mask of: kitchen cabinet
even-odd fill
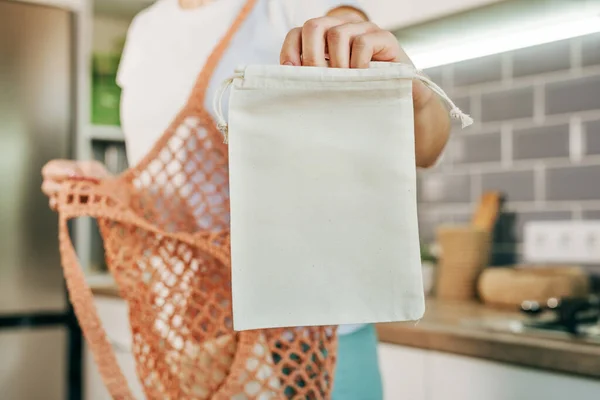
[[[67,398],[67,361],[66,357],[68,332],[67,328],[57,326],[32,329],[4,329],[0,334],[0,385],[1,393],[0,398],[8,400],[26,400],[30,399],[59,400]]]
[[[560,400],[571,398],[578,400],[596,400],[600,398],[600,380],[595,380],[520,367],[496,362],[403,346],[381,343],[378,350],[386,400],[406,399],[417,400]],[[118,361],[136,399],[144,399],[143,391],[135,370],[135,363],[131,350],[131,333],[128,321],[128,311],[126,303],[118,298],[97,296],[95,300],[99,315],[110,339],[114,346]],[[90,352],[85,350],[85,400],[111,400],[102,381]]]
[[[564,375],[449,354],[388,344],[379,344],[379,351],[384,387],[385,399],[393,400],[405,398],[415,400],[562,400],[570,398],[581,400],[594,400],[600,398],[600,381]]]
[[[380,366],[384,388],[384,398],[392,400],[397,399],[423,400],[428,399],[426,392],[426,364],[428,353],[424,351],[407,347],[384,344],[379,344],[379,350]]]

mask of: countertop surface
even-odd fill
[[[571,338],[564,335],[555,335],[527,331],[520,333],[513,333],[492,328],[489,324],[505,325],[510,322],[524,319],[519,313],[496,310],[474,302],[455,302],[431,299],[427,300],[427,310],[423,319],[417,323],[398,323],[378,324],[379,342],[450,353],[534,368],[600,379],[600,337],[596,340]],[[98,296],[119,297],[119,291],[109,277],[90,278],[90,286],[94,294]]]
[[[496,310],[475,302],[454,302],[429,299],[427,303],[427,310],[423,319],[417,323],[400,323],[378,324],[380,342],[474,357],[528,367],[600,379],[600,336],[596,339],[574,338],[562,334],[527,331],[516,333],[494,328],[491,326],[504,326],[525,319],[519,313]]]

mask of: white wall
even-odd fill
[[[373,20],[383,27],[390,29],[411,25],[477,7],[499,2],[504,0],[358,0]],[[115,15],[132,16],[140,9],[152,3],[152,0],[95,0],[94,5],[97,12],[110,12]],[[78,1],[76,0],[53,0],[57,1]],[[278,0],[282,1],[303,1],[301,0]]]
[[[22,2],[38,4],[42,5],[47,6],[62,8],[75,11],[79,11],[85,7],[87,0],[16,0]]]
[[[92,48],[94,53],[105,53],[114,51],[114,50],[117,45],[117,41],[125,37],[131,20],[124,18],[118,18],[99,15],[95,15],[93,21],[93,35]]]
[[[499,2],[504,0],[359,0],[364,8],[372,19],[381,26],[390,29],[411,25],[433,19],[474,8]]]

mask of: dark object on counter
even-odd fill
[[[512,266],[518,263],[517,244],[518,242],[516,233],[517,225],[517,216],[515,212],[500,211],[493,234],[492,245],[492,253],[490,263],[491,267],[499,267]]]
[[[525,325],[539,329],[557,330],[565,331],[573,335],[582,335],[581,326],[597,324],[600,319],[600,299],[594,295],[585,297],[575,297],[553,298],[548,299],[545,303],[540,303],[536,301],[524,301],[521,305],[521,311],[526,314],[532,317]],[[535,319],[547,314],[551,314],[553,318],[542,320]]]
[[[506,201],[506,197],[503,193],[495,191],[484,192],[481,198],[478,206],[472,218],[471,225],[490,232],[492,236],[492,244],[490,265],[495,267],[500,266],[513,265],[517,262],[515,229],[516,215],[513,213],[507,213],[504,209],[504,205]]]

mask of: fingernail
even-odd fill
[[[288,66],[292,66],[295,64],[291,63],[293,62],[287,61],[283,63],[283,65]]]

